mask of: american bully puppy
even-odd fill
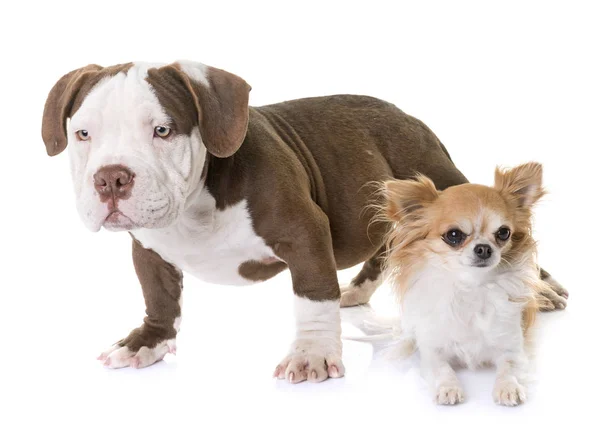
[[[90,65],[64,75],[49,92],[43,116],[42,134],[48,154],[54,157],[68,146],[79,214],[89,230],[129,231],[133,239],[133,259],[147,308],[143,324],[99,357],[110,368],[149,366],[174,350],[181,319],[182,276],[184,271],[210,283],[247,284],[266,280],[287,268],[292,272],[297,332],[289,352],[276,368],[274,376],[295,383],[305,380],[317,382],[344,375],[339,307],[365,303],[380,283],[385,223],[370,223],[374,212],[370,206],[376,182],[391,178],[404,179],[419,172],[431,178],[439,189],[467,182],[435,135],[424,124],[389,103],[369,97],[346,95],[302,99],[260,107],[248,107],[250,86],[236,75],[198,63],[180,62],[168,65],[130,63],[109,67]],[[335,271],[363,262],[363,268],[341,295]],[[564,307],[566,292],[545,273],[541,273],[557,290],[547,293],[546,308]]]

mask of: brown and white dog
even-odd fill
[[[43,117],[42,134],[49,156],[57,155],[68,146],[79,214],[89,230],[129,231],[133,238],[133,259],[147,307],[143,324],[100,356],[109,368],[149,366],[173,351],[181,319],[182,275],[184,271],[211,283],[242,284],[263,281],[289,267],[293,280],[297,333],[288,355],[276,368],[275,375],[295,383],[344,376],[339,307],[366,303],[380,283],[385,224],[370,222],[374,213],[368,205],[379,182],[391,178],[404,179],[419,172],[431,178],[439,189],[467,182],[435,135],[420,121],[403,113],[393,105],[370,97],[345,95],[303,99],[260,107],[248,107],[250,86],[236,75],[201,64],[183,61],[168,65],[130,63],[109,67],[90,65],[63,75],[48,94]],[[556,290],[546,293],[546,308],[564,307],[566,292],[545,273],[541,274]],[[364,267],[341,295],[336,271],[364,262]]]

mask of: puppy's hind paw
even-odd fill
[[[540,278],[545,283],[539,295],[545,297],[556,307],[547,309],[539,308],[542,310],[565,309],[566,305],[566,301],[569,297],[568,291],[553,277],[546,270],[540,269]]]
[[[538,304],[539,310],[544,311],[561,310],[566,308],[567,304],[567,300],[565,297],[558,294],[549,286],[545,286],[540,293],[537,294],[536,299]]]
[[[349,307],[356,306],[368,303],[370,299],[370,295],[356,287],[349,286],[342,288],[340,302],[340,307]]]

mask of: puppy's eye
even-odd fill
[[[466,237],[467,237],[465,233],[464,233],[458,229],[452,229],[448,231],[442,237],[444,241],[450,245],[455,247],[458,246],[463,243]]]
[[[78,130],[77,132],[76,130],[76,135],[79,141],[86,141],[90,139],[90,138],[89,134],[87,130]]]
[[[171,128],[164,126],[158,126],[154,128],[154,136],[156,137],[163,138],[167,138],[171,133]]]
[[[506,227],[500,227],[496,233],[496,238],[501,241],[506,241],[510,238],[511,234],[510,228]]]

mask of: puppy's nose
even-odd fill
[[[122,165],[108,165],[99,169],[93,176],[95,189],[96,189],[102,198],[114,197],[115,198],[126,199],[129,197],[133,184],[134,174],[126,167]]]
[[[479,244],[475,246],[474,251],[477,257],[484,260],[489,259],[492,254],[492,247],[486,244]]]

